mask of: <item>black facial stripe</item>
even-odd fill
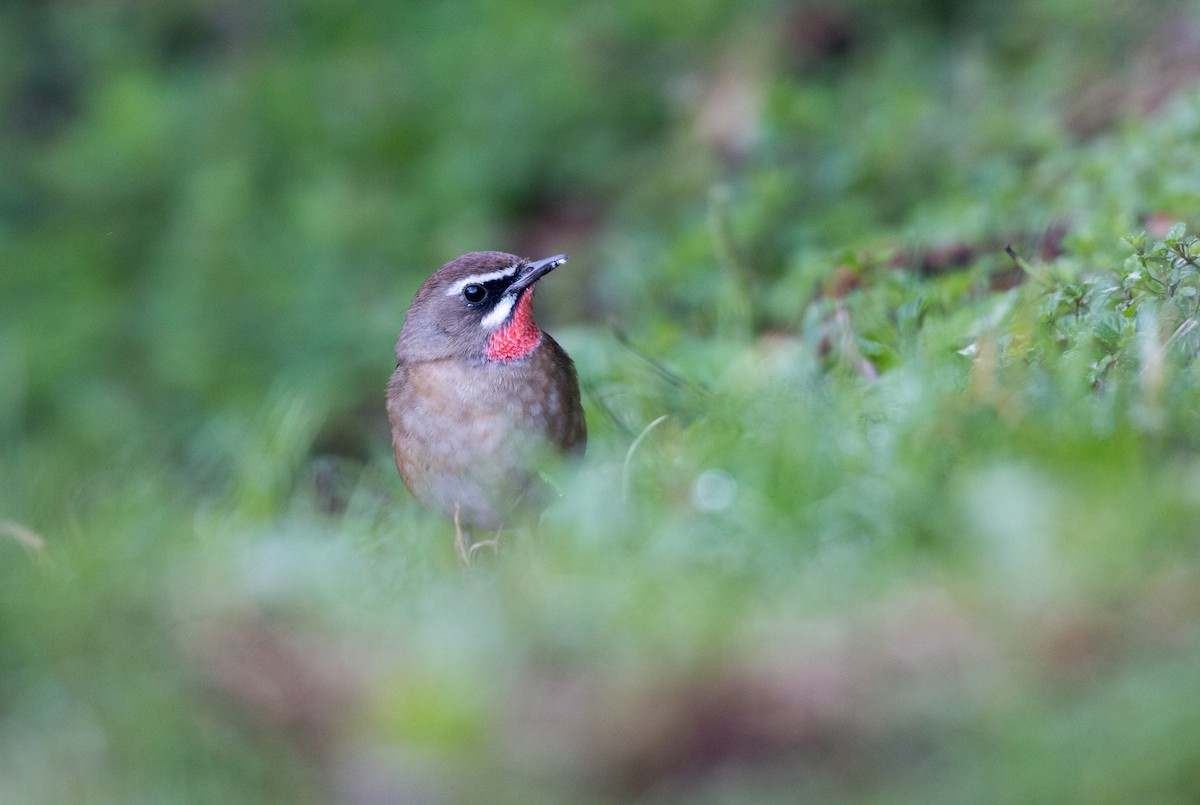
[[[499,279],[480,283],[474,283],[464,286],[461,296],[468,306],[477,310],[486,315],[492,311],[504,295],[507,289],[512,283],[512,279]]]
[[[487,293],[486,297],[476,304],[467,303],[473,307],[482,311],[490,311],[497,303],[515,279],[510,277],[491,280],[486,282],[473,284],[486,289]]]
[[[512,284],[516,277],[515,276],[496,279],[481,283],[489,291],[489,297],[498,299],[508,287]]]

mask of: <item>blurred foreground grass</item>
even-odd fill
[[[306,801],[431,802],[1195,801],[1200,797],[1199,592],[1200,400],[1195,253],[1200,195],[1200,12],[1183,3],[1148,12],[1119,2],[755,4],[619,4],[570,13],[545,3],[341,6],[300,2],[241,6],[196,0],[153,7],[131,2],[15,3],[0,10],[0,589],[0,800],[18,802]],[[589,458],[533,539],[514,537],[470,572],[457,568],[448,526],[416,508],[392,468],[381,403],[394,337],[412,290],[442,260],[477,247],[575,256],[539,297],[540,316],[575,358],[588,394]]]

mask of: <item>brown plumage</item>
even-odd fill
[[[473,252],[446,263],[420,287],[410,307],[396,345],[397,367],[388,386],[388,409],[397,466],[404,483],[418,501],[460,524],[495,531],[538,514],[545,504],[537,473],[543,459],[554,454],[582,452],[587,436],[574,364],[554,339],[539,330],[532,316],[533,283],[567,259],[563,256],[533,262],[500,252]],[[470,556],[459,528],[459,551],[465,560]]]

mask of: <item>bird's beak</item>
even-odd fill
[[[529,287],[542,277],[567,261],[567,255],[562,254],[556,256],[528,263],[524,265],[520,274],[506,289],[506,293],[515,294],[520,292]]]

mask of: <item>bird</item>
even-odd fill
[[[421,285],[410,304],[395,346],[396,368],[387,386],[387,405],[395,461],[403,483],[418,502],[454,522],[456,554],[468,566],[475,550],[484,545],[497,546],[500,533],[506,527],[533,523],[550,501],[548,485],[538,474],[547,459],[581,456],[586,444],[586,424],[575,366],[563,348],[537,325],[533,312],[534,285],[568,260],[566,254],[533,261],[505,252],[483,251],[464,254],[442,265]],[[492,540],[473,542],[475,528],[496,534]]]

